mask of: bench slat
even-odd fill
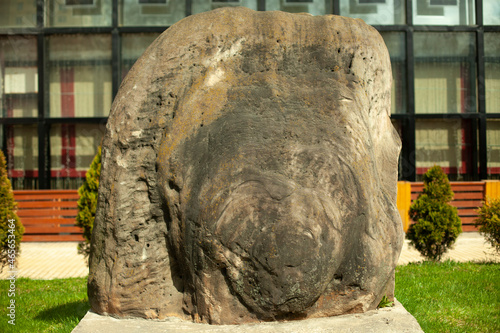
[[[51,216],[56,217],[60,217],[64,216],[71,217],[76,217],[78,210],[76,209],[54,210],[32,209],[29,210],[19,210],[18,209],[17,214],[20,218],[25,217],[33,217],[37,216],[42,217],[47,217]]]
[[[458,208],[477,208],[481,206],[482,205],[482,201],[477,201],[479,200],[473,201],[469,201],[461,200],[459,201],[454,201],[450,202],[451,205]]]
[[[30,227],[26,226],[25,229],[25,233],[30,234],[48,234],[69,233],[74,233],[79,234],[83,233],[83,230],[79,227],[74,226],[70,227],[63,227],[59,226],[55,227]]]
[[[20,201],[22,202],[18,202],[18,209],[41,208],[53,209],[62,208],[73,208],[77,207],[77,202],[75,201]]]
[[[476,199],[483,200],[483,192],[459,192],[454,194],[454,200],[463,199],[469,200]]]
[[[477,209],[475,208],[460,208],[462,209],[458,209],[459,215],[462,216],[477,216]]]
[[[474,226],[472,225],[462,225],[462,231],[465,232],[474,232],[479,230]]]
[[[57,196],[57,197],[53,195],[50,196],[46,195],[41,196],[33,195],[19,195],[15,194],[16,201],[20,202],[23,201],[58,201],[62,200],[67,201],[76,201],[80,198],[78,194],[68,194]]]
[[[82,235],[24,235],[22,241],[29,242],[54,242],[71,241],[80,242],[84,241],[84,239]]]
[[[27,194],[38,195],[51,195],[58,196],[66,194],[73,194],[78,193],[78,190],[57,190],[53,189],[55,190],[14,190],[14,194],[17,195],[23,195]]]
[[[38,217],[30,218],[26,217],[22,219],[22,224],[25,226],[29,225],[31,226],[36,225],[57,224],[75,224],[76,218],[42,218]]]

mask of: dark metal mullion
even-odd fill
[[[38,121],[38,154],[39,158],[38,163],[38,173],[39,189],[50,189],[50,126],[43,121]]]
[[[485,76],[484,37],[483,14],[483,10],[482,1],[476,1],[476,22],[479,27],[476,33],[476,39],[477,43],[476,47],[477,61],[477,90],[478,96],[477,100],[478,112],[480,116],[478,127],[479,133],[478,141],[479,147],[478,157],[479,163],[479,179],[487,179],[488,176],[487,171],[487,122],[486,113]]]
[[[114,29],[112,35],[112,46],[111,44],[112,50],[112,99],[114,100],[119,88],[121,81],[121,39],[120,41],[121,36],[118,32],[118,30]]]
[[[416,181],[416,163],[415,128],[415,120],[413,116],[407,114],[402,120],[402,137],[403,145],[401,154],[403,171],[402,180],[412,181]]]
[[[187,17],[191,15],[192,13],[192,0],[184,0],[186,1],[185,4],[185,16]]]
[[[45,35],[62,34],[104,34],[112,32],[112,27],[49,27],[43,29]]]
[[[0,124],[6,125],[25,124],[31,124],[35,125],[39,122],[38,117],[34,117],[28,118],[20,117],[18,118],[0,118]]]
[[[468,26],[452,26],[426,25],[418,25],[413,27],[415,31],[432,32],[474,32],[477,28],[478,27],[474,25]]]
[[[477,63],[480,61],[477,57],[477,37],[474,43],[470,45],[468,64],[468,72],[469,78],[468,87],[469,85],[468,94],[468,98],[465,102],[465,112],[467,113],[477,115],[476,79],[477,75]],[[478,145],[477,134],[478,124],[477,119],[471,119],[469,124],[471,133],[470,142],[465,144],[470,144],[471,158],[470,162],[472,167],[471,174],[472,172],[472,179],[476,181],[481,180],[479,179],[478,164]],[[467,131],[467,128],[463,129]],[[478,29],[476,31],[477,34]]]
[[[483,26],[484,31],[487,32],[500,32],[500,26]]]
[[[392,32],[390,31],[398,32],[406,30],[407,26],[405,25],[372,25],[377,31],[382,32]]]
[[[340,0],[333,0],[333,14],[336,15],[340,15]]]
[[[476,25],[481,26],[483,26],[483,7],[482,0],[476,0],[475,2],[476,20]]]
[[[404,179],[410,181],[416,181],[416,135],[415,130],[416,126],[415,124],[416,120],[415,115],[415,93],[414,84],[415,80],[414,63],[413,36],[413,29],[410,25],[406,31],[406,57],[407,61],[406,66],[406,75],[407,83],[406,87],[407,101],[407,110],[408,118],[404,125],[403,141],[405,144],[403,148],[403,157],[408,169],[408,173],[404,175]],[[407,19],[411,24],[412,20],[412,11],[411,2],[407,0]]]
[[[257,5],[257,10],[260,11],[265,11],[266,9],[266,0],[258,0]]]
[[[36,13],[37,29],[42,29],[44,25],[44,0],[37,0],[37,4],[36,5],[37,9],[35,10],[37,11]]]
[[[118,0],[112,0],[112,29],[114,30],[118,27],[119,23],[118,3]]]
[[[479,139],[478,137],[479,145],[479,179],[487,179],[488,176],[487,171],[487,119],[485,114],[480,114],[478,130],[479,130]]]
[[[406,24],[409,26],[413,26],[413,13],[412,0],[406,0]]]
[[[45,124],[46,107],[48,111],[49,102],[46,98],[46,89],[48,86],[45,81],[47,76],[45,71],[46,69],[46,45],[45,36],[42,29],[42,32],[38,34],[37,39],[38,78],[38,185],[39,189],[50,189],[50,152],[49,148],[50,144],[50,125]]]
[[[124,33],[161,33],[165,31],[167,29],[163,26],[144,26],[134,27],[132,26],[128,27],[124,26],[120,26],[116,28],[121,34]]]
[[[477,149],[478,143],[478,123],[477,119],[471,119],[471,142],[469,143],[471,147],[470,151],[472,152],[471,160],[472,170],[472,176],[474,181],[476,181],[480,180],[480,175],[478,172],[478,153]]]
[[[480,117],[479,114],[475,113],[424,113],[418,114],[418,113],[414,115],[415,120],[416,119],[465,119],[463,120],[472,119],[477,119]]]
[[[107,121],[107,117],[61,117],[59,118],[51,118],[45,119],[45,123],[50,124],[93,124],[105,122]]]

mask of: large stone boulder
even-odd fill
[[[366,311],[375,308],[384,295],[392,297],[394,286],[394,271],[403,242],[402,224],[396,207],[397,169],[400,141],[390,121],[391,70],[389,56],[383,40],[376,30],[359,20],[330,15],[318,17],[280,12],[258,12],[243,8],[225,8],[185,18],[164,32],[139,59],[125,79],[113,104],[104,141],[98,206],[92,238],[88,290],[92,310],[102,314],[156,318],[175,316],[201,322],[222,324],[320,317]]]

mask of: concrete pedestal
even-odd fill
[[[361,332],[365,333],[372,332],[423,332],[415,318],[396,300],[394,307],[379,309],[360,314],[352,314],[333,317],[284,322],[265,322],[257,324],[233,325],[216,325],[198,324],[181,320],[177,318],[169,318],[165,320],[125,319],[117,319],[112,317],[99,315],[89,311],[72,333],[92,333],[96,332],[117,333],[141,333],[146,332],[153,333],[166,332],[170,333],[179,332],[187,333],[192,332],[224,332],[267,333],[292,332],[297,333],[302,332],[306,333],[321,332]]]

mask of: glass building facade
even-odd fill
[[[403,141],[398,178],[411,181],[420,180],[424,172],[433,165],[439,165],[448,173],[450,180],[500,179],[500,1],[496,0],[148,0],[1,0],[0,5],[0,147],[6,156],[9,176],[15,189],[61,189],[76,188],[80,185],[101,141],[111,104],[121,82],[135,61],[155,38],[171,25],[187,16],[225,6],[244,6],[258,11],[277,10],[292,12],[308,12],[314,15],[334,14],[359,18],[372,25],[382,34],[390,53],[393,73],[392,120]]]

